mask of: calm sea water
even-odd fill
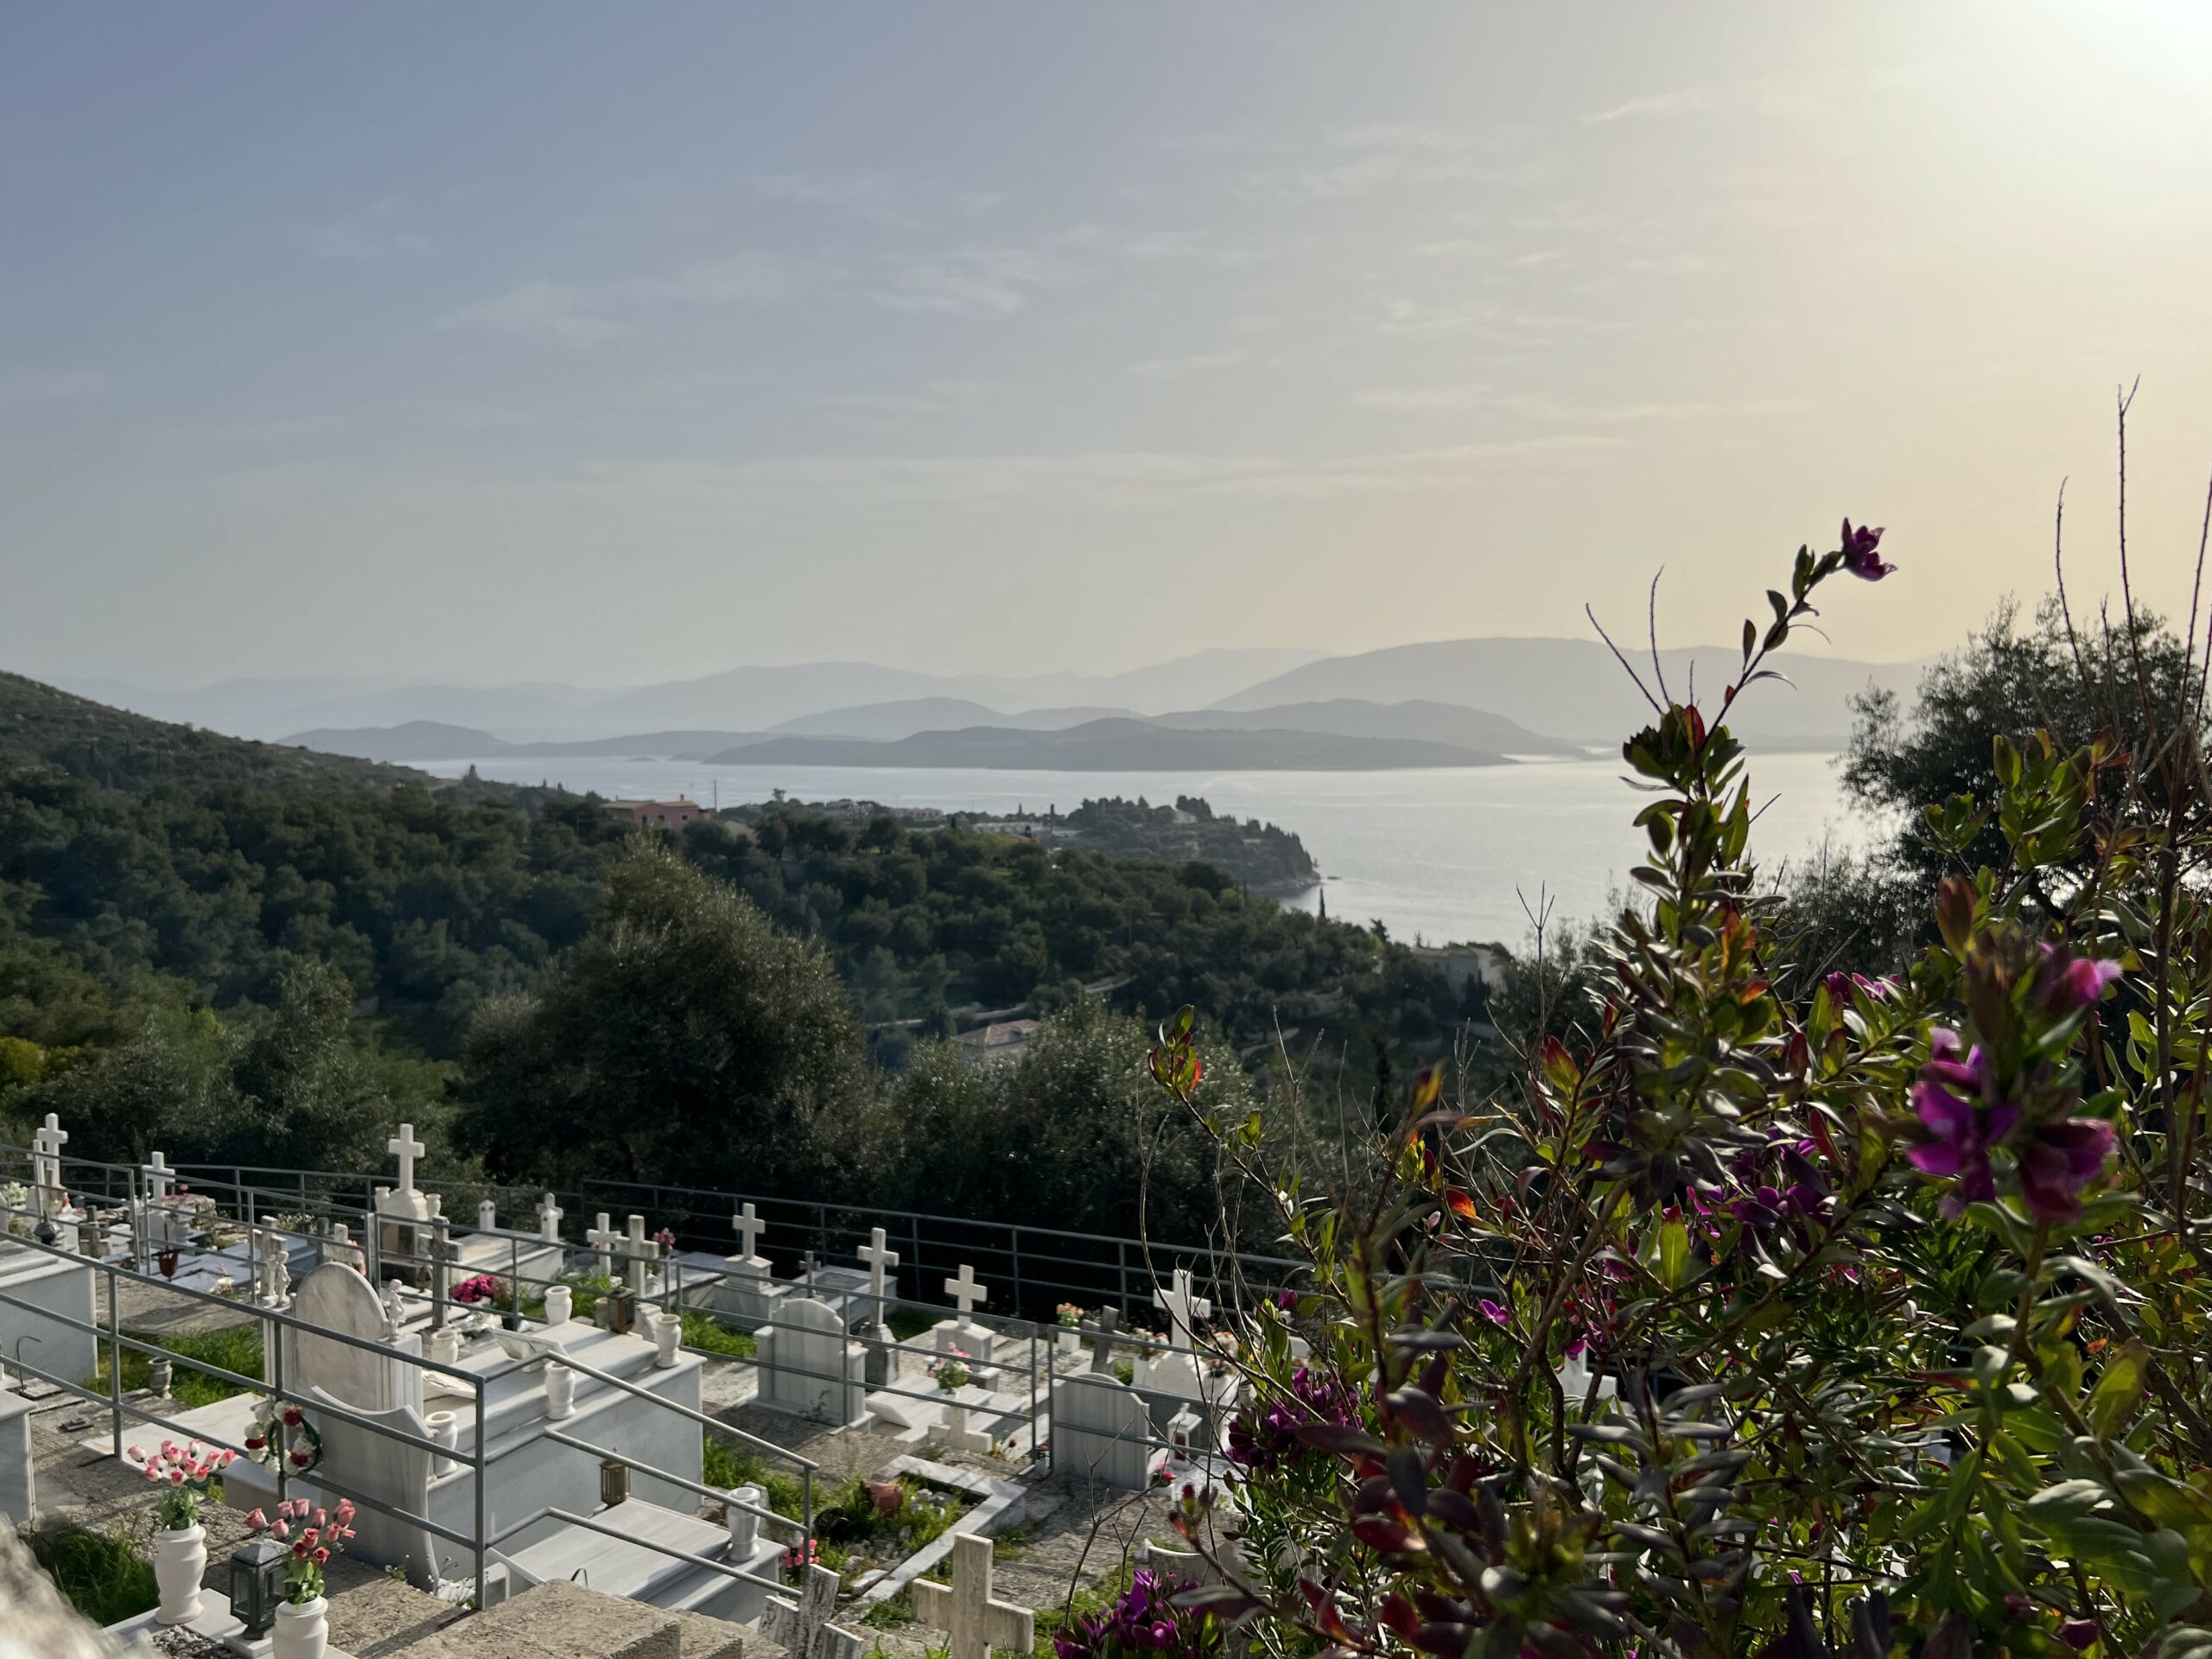
[[[1205,797],[1217,811],[1268,820],[1298,834],[1324,873],[1330,915],[1363,922],[1377,917],[1401,939],[1523,941],[1530,925],[1523,908],[1550,899],[1560,918],[1580,920],[1599,913],[1643,847],[1631,823],[1644,798],[1625,785],[1618,760],[1536,760],[1507,766],[1363,772],[1073,772],[799,766],[708,766],[689,762],[528,758],[476,761],[482,776],[516,782],[549,781],[608,796],[687,797],[725,804],[767,799],[777,787],[798,799],[869,798],[881,803],[992,812],[1073,806],[1087,797],[1117,795],[1170,803],[1179,794]],[[1757,759],[1752,772],[1754,804],[1773,798],[1754,829],[1753,849],[1768,862],[1861,845],[1876,829],[1841,796],[1832,756],[1785,753]],[[457,776],[471,763],[455,760],[425,768]],[[1313,911],[1323,888],[1286,901]]]

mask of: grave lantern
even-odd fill
[[[230,1567],[228,1592],[232,1613],[243,1624],[242,1635],[250,1639],[264,1637],[270,1630],[282,1599],[282,1582],[289,1552],[284,1544],[267,1536],[251,1541],[232,1554]]]
[[[629,1494],[629,1469],[627,1465],[616,1459],[607,1458],[600,1463],[600,1488],[602,1507],[612,1508],[625,1503]]]

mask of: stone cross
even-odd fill
[[[1111,1357],[1119,1317],[1118,1309],[1107,1307],[1101,1310],[1096,1322],[1097,1334],[1094,1341],[1090,1369],[1093,1373],[1114,1374]]]
[[[488,1231],[496,1230],[498,1225],[496,1203],[490,1198],[480,1200],[478,1205],[477,1225],[479,1231]]]
[[[992,1597],[994,1543],[988,1537],[965,1532],[955,1536],[950,1586],[917,1578],[911,1586],[914,1615],[918,1624],[949,1633],[949,1659],[986,1659],[993,1648],[1027,1656],[1034,1642],[1034,1615],[1032,1611]]]
[[[535,1210],[539,1220],[540,1237],[543,1242],[558,1243],[560,1236],[559,1224],[564,1214],[553,1192],[548,1190]]]
[[[867,1645],[860,1636],[829,1622],[835,1611],[839,1580],[837,1573],[815,1562],[806,1568],[805,1580],[796,1602],[771,1595],[760,1623],[760,1633],[767,1642],[781,1646],[791,1659],[861,1659]]]
[[[814,1252],[810,1249],[803,1254],[799,1268],[806,1294],[810,1298],[814,1291],[814,1279],[817,1266],[817,1259]]]
[[[627,1218],[625,1242],[627,1247],[629,1281],[632,1294],[641,1301],[645,1298],[649,1263],[658,1257],[658,1243],[645,1237],[644,1217],[632,1213]]]
[[[612,1276],[612,1249],[621,1242],[622,1235],[612,1228],[608,1212],[597,1212],[595,1225],[586,1232],[586,1242],[595,1249],[595,1268],[599,1274]]]
[[[733,1230],[740,1236],[743,1255],[748,1259],[757,1257],[757,1240],[760,1234],[766,1230],[766,1224],[757,1218],[754,1204],[747,1202],[740,1212],[732,1216]]]
[[[1153,1305],[1166,1312],[1170,1323],[1170,1344],[1173,1348],[1190,1351],[1196,1345],[1192,1319],[1210,1317],[1212,1312],[1210,1300],[1192,1294],[1192,1276],[1188,1269],[1178,1268],[1173,1271],[1171,1289],[1154,1292]]]
[[[148,1182],[148,1197],[150,1203],[164,1204],[169,1197],[169,1185],[175,1173],[168,1165],[164,1153],[156,1150],[143,1168]]]
[[[69,1134],[60,1128],[58,1115],[49,1112],[32,1138],[33,1166],[33,1185],[40,1191],[34,1197],[41,1213],[48,1213],[54,1207],[52,1200],[61,1186],[61,1147],[70,1139]]]
[[[396,1156],[398,1161],[397,1185],[400,1192],[404,1193],[415,1192],[414,1160],[427,1151],[426,1145],[414,1138],[414,1127],[410,1122],[398,1125],[398,1134],[387,1141],[387,1152]]]
[[[986,1287],[975,1280],[971,1265],[963,1263],[957,1277],[944,1281],[944,1293],[957,1306],[963,1319],[971,1314],[974,1307],[987,1299]]]
[[[275,1229],[273,1217],[264,1216],[256,1235],[258,1272],[257,1299],[264,1305],[273,1306],[283,1300],[288,1268],[287,1249],[283,1236]]]
[[[880,1226],[873,1229],[869,1244],[858,1249],[855,1254],[870,1266],[870,1294],[876,1319],[882,1320],[886,1291],[887,1269],[896,1268],[900,1260],[899,1254],[887,1249],[886,1230]]]

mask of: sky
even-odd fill
[[[1636,632],[1656,572],[1663,644],[1729,639],[1801,540],[1827,545],[1842,515],[1885,524],[1899,574],[1827,607],[1835,652],[1892,661],[1951,647],[2003,594],[2044,592],[2062,479],[2077,600],[2108,586],[2114,542],[2113,396],[2133,379],[2130,534],[2140,594],[2183,608],[2212,454],[2212,14],[2203,5],[1656,5],[598,6],[8,7],[0,37],[0,667],[174,688],[245,675],[631,684],[768,663],[856,658],[933,671],[1117,671],[1214,645],[1351,650],[1479,634],[1588,635],[1582,604]]]

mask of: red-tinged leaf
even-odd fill
[[[1379,1618],[1382,1624],[1408,1642],[1414,1640],[1421,1627],[1421,1622],[1410,1602],[1395,1590],[1384,1597],[1379,1607]]]
[[[1474,1627],[1464,1624],[1446,1622],[1426,1624],[1413,1639],[1413,1645],[1421,1651],[1452,1659],[1467,1652],[1470,1643],[1477,1632]]]
[[[1350,1523],[1351,1530],[1359,1541],[1380,1554],[1389,1554],[1414,1553],[1425,1548],[1418,1535],[1407,1526],[1389,1516],[1376,1515],[1355,1517]]]
[[[1357,1455],[1380,1456],[1386,1449],[1382,1442],[1363,1429],[1353,1427],[1311,1421],[1296,1425],[1293,1432],[1301,1442],[1315,1449],[1338,1455]]]
[[[1540,1066],[1547,1081],[1561,1095],[1571,1095],[1581,1080],[1581,1071],[1563,1043],[1555,1036],[1546,1039],[1540,1053]]]
[[[1471,1196],[1463,1189],[1457,1187],[1448,1187],[1444,1195],[1446,1205],[1452,1214],[1464,1222],[1473,1224],[1478,1220],[1478,1213]]]

